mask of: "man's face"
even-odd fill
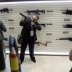
[[[37,20],[38,20],[36,16],[33,16],[32,19],[33,22],[37,22]]]

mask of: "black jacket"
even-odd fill
[[[4,32],[8,31],[7,30],[6,27],[5,27],[3,22],[1,20],[0,23],[0,38],[4,39],[3,31]]]
[[[28,16],[25,20],[24,18],[24,21],[20,21],[20,26],[23,26],[23,28],[21,32],[22,36],[26,37],[30,37],[31,25],[31,20]],[[36,37],[36,30],[41,30],[41,28],[38,22],[37,22],[33,25],[33,29],[34,35],[32,35]]]

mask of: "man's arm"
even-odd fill
[[[25,25],[22,23],[25,21],[21,20],[19,24],[21,26]]]
[[[24,26],[24,25],[28,20],[27,19],[29,18],[21,13],[19,14],[23,17],[22,18],[19,24],[20,26]]]
[[[37,30],[41,30],[41,25],[40,27],[39,23],[36,23],[35,25]]]
[[[0,22],[2,31],[6,32],[7,30],[3,22],[1,20]]]
[[[21,20],[19,25],[22,26],[26,26],[24,25],[31,22],[31,19],[28,17],[26,18]]]

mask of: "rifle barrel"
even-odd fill
[[[26,18],[28,18],[26,16],[21,13],[20,14],[20,15]]]

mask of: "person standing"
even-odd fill
[[[29,46],[29,51],[31,60],[35,63],[36,61],[34,54],[34,46],[36,39],[37,41],[36,30],[41,30],[41,28],[38,22],[37,22],[39,18],[38,16],[34,15],[32,18],[32,19],[28,17],[24,17],[24,15],[22,19],[20,22],[20,26],[23,26],[23,30],[22,28],[21,34],[23,37],[23,39],[21,45],[21,51],[20,56],[21,64],[23,62],[24,58],[27,45]]]
[[[1,20],[0,23],[0,71],[5,69],[6,68],[4,56],[4,37],[3,32],[6,32],[7,30],[3,22]]]

